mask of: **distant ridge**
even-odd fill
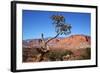
[[[66,49],[75,49],[84,48],[91,47],[91,37],[86,35],[78,34],[76,35],[72,35],[68,37],[61,38],[60,36],[60,38],[56,38],[48,43],[48,44],[51,48],[52,49],[63,49],[61,48]],[[39,47],[39,41],[38,43],[39,39],[30,39],[28,40],[23,40],[23,48],[29,47],[27,48]],[[48,39],[47,37],[46,40]]]

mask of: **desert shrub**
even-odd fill
[[[86,57],[90,59],[91,57],[91,48],[86,48],[88,56]]]
[[[71,55],[72,53],[72,52],[68,50],[65,50],[61,51],[57,50],[55,51],[51,51],[46,55],[49,59],[51,61],[61,61],[63,56],[67,55]]]
[[[83,58],[80,58],[85,60],[86,59],[90,59],[91,57],[91,48],[86,48],[85,50],[85,54],[80,56]]]
[[[39,54],[36,49],[37,48],[23,48],[22,52],[23,56],[22,54],[23,58],[22,61],[25,62],[28,60],[29,61],[28,59],[32,60],[31,59],[32,57]]]
[[[26,61],[28,57],[24,55],[23,56],[23,62],[25,62]]]

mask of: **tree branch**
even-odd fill
[[[44,41],[44,36],[42,32],[41,36],[43,41]]]
[[[43,33],[41,34],[42,40],[42,42],[45,43],[45,41]]]
[[[46,44],[52,40],[58,37],[59,36],[59,32],[57,35],[52,38],[48,39],[46,42]]]

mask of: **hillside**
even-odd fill
[[[56,48],[61,49],[59,48],[67,49],[71,49],[76,48],[74,49],[83,48],[90,47],[91,43],[90,44],[91,40],[90,36],[82,35],[73,35],[68,37],[62,38],[58,38],[51,40],[48,44],[51,48],[51,49],[55,48],[53,49],[58,49]],[[31,39],[29,40],[24,40],[23,43],[23,47],[29,47],[30,48],[35,47],[39,47],[39,41],[38,43],[39,39]]]
[[[90,36],[82,35],[73,35],[68,37],[62,38],[57,38],[53,40],[48,43],[50,50],[49,52],[45,54],[42,58],[42,61],[60,61],[75,60],[83,60],[90,59],[91,57],[91,38]],[[40,62],[41,54],[38,50],[40,47],[39,43],[39,39],[30,39],[28,40],[23,40],[23,62]],[[47,41],[47,39],[44,40]]]

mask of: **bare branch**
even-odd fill
[[[58,34],[52,38],[48,39],[46,42],[46,44],[52,40],[58,37],[60,33],[56,33]]]
[[[43,32],[41,35],[42,39],[42,41],[45,41],[44,38]]]

